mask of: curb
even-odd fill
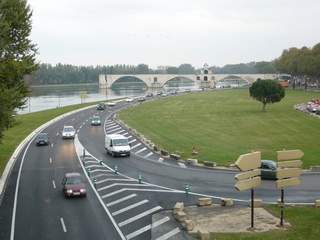
[[[21,151],[32,138],[37,134],[50,125],[66,117],[81,111],[94,107],[96,105],[91,105],[86,107],[74,110],[70,112],[62,114],[51,120],[43,124],[34,130],[21,142],[20,143],[11,156],[5,167],[5,168],[0,178],[0,196],[2,196],[3,192],[4,192],[7,181],[8,178],[15,163],[15,162],[19,155]]]

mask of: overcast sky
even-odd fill
[[[132,64],[145,63],[152,67],[160,65],[178,65],[182,63],[190,63],[198,67],[202,66],[206,61],[209,65],[223,66],[224,64],[266,60],[271,60],[279,56],[284,48],[294,47],[312,46],[320,41],[320,0],[314,0],[157,0],[28,0],[33,10],[33,23],[32,38],[39,48],[39,61],[53,64],[58,62],[82,65],[113,64]]]

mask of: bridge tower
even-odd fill
[[[200,87],[203,88],[208,88],[212,87],[214,80],[213,72],[210,68],[209,70],[209,65],[206,63],[205,62],[201,71],[201,75],[196,78],[199,80],[200,80]]]

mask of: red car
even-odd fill
[[[84,184],[80,173],[74,172],[72,173],[66,173],[64,177],[62,182],[63,188],[63,192],[66,198],[67,197],[71,197],[75,196],[84,197],[86,196],[86,188],[85,184]]]

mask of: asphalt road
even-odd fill
[[[9,179],[0,207],[0,239],[121,239],[122,235],[129,239],[151,239],[151,227],[163,226],[170,223],[171,219],[164,218],[159,220],[155,226],[151,226],[151,218],[153,214],[164,209],[170,209],[176,201],[183,201],[187,204],[194,204],[198,195],[211,195],[217,201],[222,197],[231,197],[239,200],[239,204],[245,204],[249,197],[249,192],[237,192],[234,188],[234,172],[196,168],[169,160],[159,160],[159,156],[151,151],[134,136],[111,119],[114,112],[130,104],[120,103],[106,111],[97,112],[94,108],[77,113],[65,118],[50,126],[42,132],[49,133],[51,145],[43,147],[36,147],[33,141],[24,149],[17,160]],[[320,175],[316,174],[302,175],[302,185],[285,190],[286,200],[292,202],[312,202],[320,197]],[[61,181],[64,173],[72,171],[80,172],[87,177],[87,198],[81,199],[65,199],[62,194]],[[104,144],[105,133],[118,133],[126,135],[134,148],[130,157],[122,158],[113,158],[105,153]],[[256,192],[256,197],[269,202],[275,202],[279,197],[279,193],[276,189],[273,181],[264,181],[262,185]],[[78,131],[77,138],[73,140],[61,140],[61,131],[64,125],[73,125]],[[169,230],[161,235],[162,239],[182,239],[184,233],[178,228],[165,228]],[[90,118],[95,114],[99,114],[105,123],[101,126],[90,126]],[[17,179],[22,160],[23,160],[17,196],[15,192]],[[184,194],[185,184],[191,185],[191,191],[198,194]],[[86,149],[87,153],[85,157],[81,156],[82,148]],[[113,170],[116,165],[120,174],[116,174]],[[143,183],[138,183],[137,179],[141,175]],[[90,188],[94,178],[96,188]],[[16,217],[12,225],[12,216]],[[14,205],[16,195],[16,208]],[[104,164],[100,164],[101,159]]]

